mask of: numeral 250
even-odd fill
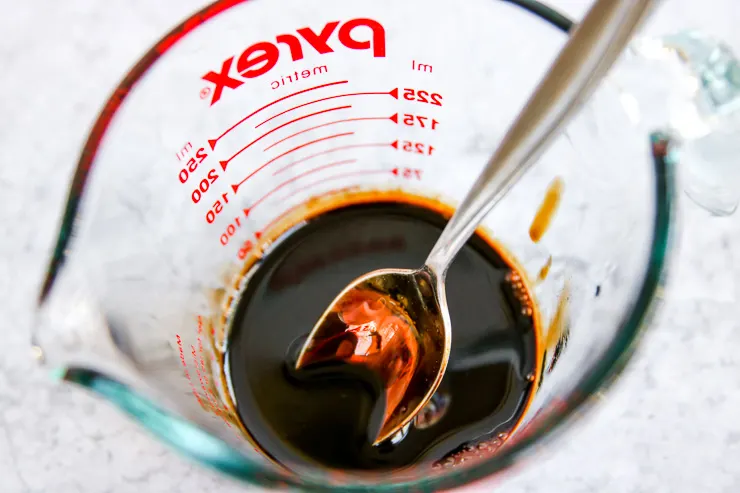
[[[195,157],[191,157],[188,161],[185,167],[180,170],[179,174],[179,178],[180,182],[184,184],[189,180],[190,174],[196,171],[198,167],[208,156],[204,148],[199,148],[196,152]]]

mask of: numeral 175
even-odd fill
[[[431,122],[429,117],[418,115],[408,114],[404,114],[403,123],[408,126],[419,126],[422,128],[431,128],[431,130],[436,130],[440,123],[435,119],[431,119]]]

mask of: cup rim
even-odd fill
[[[667,136],[656,132],[650,136],[656,185],[656,202],[647,267],[632,310],[623,316],[618,334],[592,369],[581,378],[572,394],[556,408],[544,410],[529,426],[534,428],[492,458],[463,469],[456,469],[413,480],[384,485],[375,483],[339,484],[329,476],[322,479],[298,478],[262,468],[224,442],[212,444],[213,453],[209,455],[195,453],[185,439],[180,440],[164,436],[161,429],[184,430],[184,435],[193,436],[205,433],[196,426],[162,409],[130,388],[104,375],[82,369],[67,369],[62,377],[97,391],[178,450],[204,464],[239,479],[258,484],[273,486],[292,486],[310,490],[379,491],[383,492],[400,490],[431,491],[461,486],[493,475],[507,469],[530,451],[534,443],[552,437],[574,418],[574,412],[588,409],[594,402],[593,396],[611,386],[624,369],[654,314],[656,296],[663,283],[669,256],[674,192],[673,162]],[[190,16],[164,36],[130,69],[107,100],[95,121],[82,150],[69,190],[56,242],[39,294],[37,306],[41,308],[51,292],[64,264],[77,221],[81,200],[100,145],[111,122],[133,87],[166,52],[191,31],[212,18],[250,0],[214,0],[211,4]],[[575,25],[567,16],[537,0],[500,0],[525,9],[566,34]],[[211,436],[199,440],[216,439]]]

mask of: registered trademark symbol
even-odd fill
[[[205,87],[200,90],[200,98],[202,99],[206,99],[209,95],[211,92],[211,88],[207,87]]]

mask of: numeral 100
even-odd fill
[[[234,223],[228,225],[225,233],[221,235],[220,239],[221,245],[226,246],[229,242],[231,237],[233,237],[237,229],[241,227],[241,223],[240,219],[236,216]]]

